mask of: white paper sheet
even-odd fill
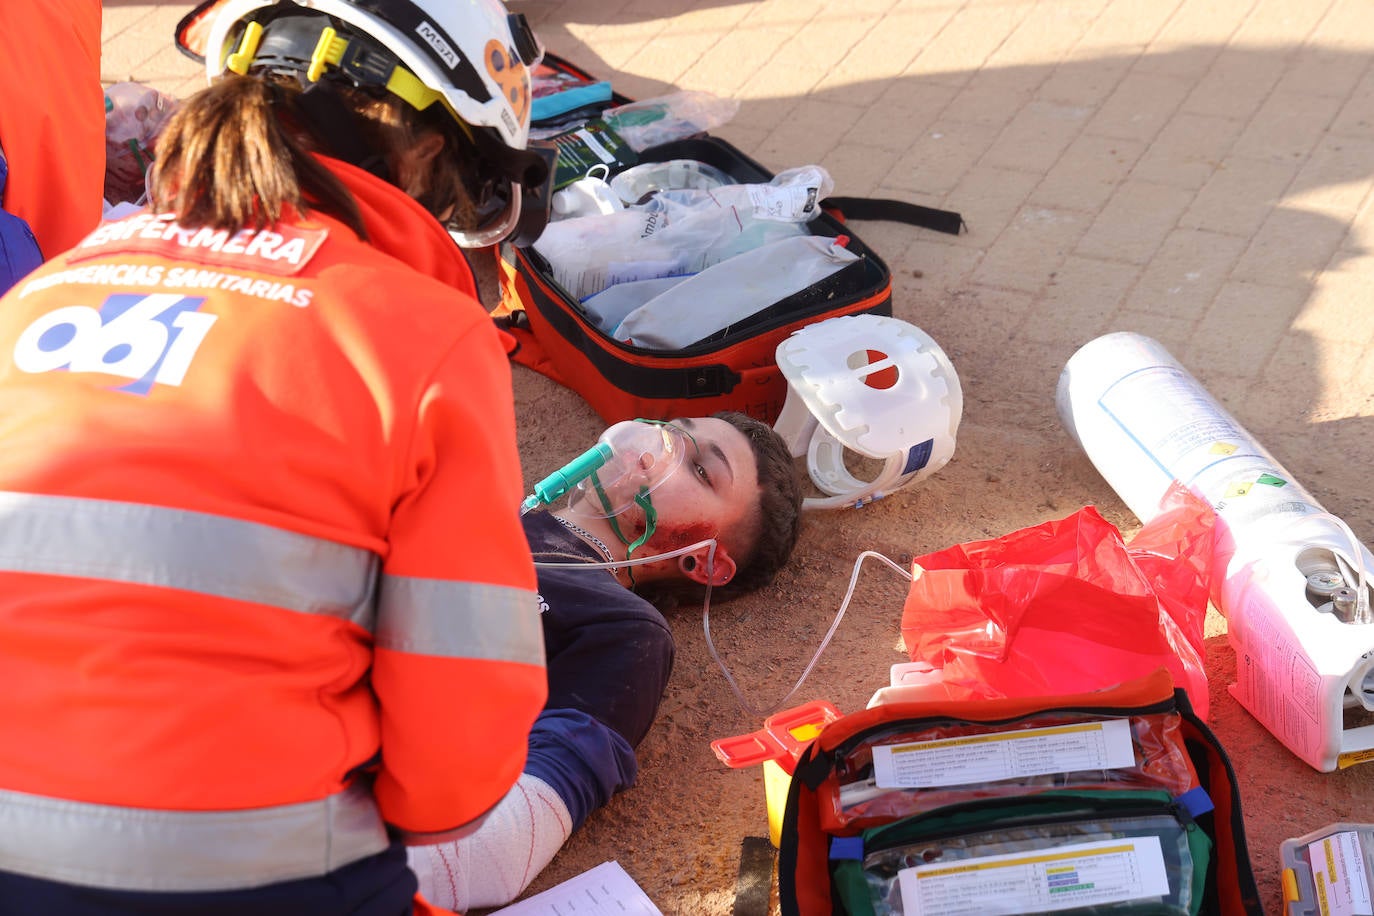
[[[491,916],[662,916],[661,912],[638,885],[616,861],[608,861],[543,892],[494,912]]]

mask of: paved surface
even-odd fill
[[[856,549],[873,548],[898,558],[1012,530],[1095,503],[1125,530],[1135,522],[1060,428],[1053,401],[1058,372],[1078,346],[1109,329],[1139,331],[1160,340],[1311,490],[1369,544],[1374,537],[1374,420],[1374,273],[1369,243],[1374,227],[1374,6],[1362,0],[906,0],[688,2],[684,0],[549,0],[511,4],[528,15],[548,47],[639,99],[687,88],[741,99],[740,115],[717,132],[775,170],[814,161],[828,167],[841,194],[895,197],[962,211],[971,230],[958,238],[873,222],[857,228],[893,269],[895,314],[925,328],[951,356],[963,380],[966,402],[957,460],[905,503],[851,514],[847,541],[808,525],[797,578],[817,573],[832,589],[816,600],[833,608]],[[1268,907],[1278,913],[1278,842],[1337,820],[1374,821],[1374,767],[1318,775],[1287,753],[1225,694],[1231,654],[1214,626],[1209,648],[1214,720],[1241,773],[1253,857]],[[190,4],[106,2],[104,71],[107,80],[135,79],[180,96],[201,84],[194,66],[170,47],[171,27]],[[637,869],[611,813],[609,827],[594,821],[569,849],[570,869],[618,856],[667,912],[726,912],[734,877],[729,865],[702,856],[673,873],[659,854]],[[758,787],[729,772],[712,783],[726,804],[758,804]],[[566,393],[521,375],[516,393],[525,414]],[[556,422],[576,425],[575,444],[599,428],[590,413],[563,399]],[[673,770],[672,738],[652,738],[647,753],[659,771]],[[670,736],[689,710],[670,700],[662,727]],[[714,818],[707,798],[701,817],[682,822],[708,836]],[[803,662],[824,628],[798,635]],[[535,449],[551,433],[524,431],[525,446]],[[714,766],[697,741],[690,765]],[[888,605],[886,637],[889,642],[898,609]],[[870,691],[845,694],[850,709]],[[829,566],[821,546],[843,556]]]

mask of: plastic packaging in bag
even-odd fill
[[[676,349],[688,346],[753,315],[776,302],[802,291],[860,258],[843,246],[846,240],[804,235],[777,241],[724,260],[678,284],[631,312],[613,333],[616,338],[636,346],[654,349]]]
[[[656,193],[645,202],[615,213],[562,220],[550,224],[533,246],[549,263],[555,280],[573,297],[582,301],[616,283],[675,276],[689,276],[740,253],[783,238],[802,234],[801,224],[820,214],[820,202],[834,186],[829,174],[817,165],[785,170],[768,183],[727,185],[709,190],[678,190]]]
[[[819,165],[808,165],[787,169],[778,173],[768,183],[730,184],[717,187],[687,187],[662,190],[655,196],[701,210],[733,208],[745,220],[761,220],[798,223],[811,221],[820,213],[820,202],[833,192],[834,184],[828,172]]]
[[[1208,505],[1177,483],[1166,495],[1161,512],[1139,531],[1128,548],[1117,529],[1091,508],[994,539],[958,545],[913,560],[915,574],[904,607],[901,627],[909,657],[941,671],[941,681],[929,688],[934,694],[963,699],[1047,695],[1100,689],[1166,666],[1201,717],[1208,711],[1204,625],[1214,558],[1213,529],[1216,518]]]
[[[651,194],[667,190],[704,190],[737,183],[728,173],[707,163],[691,159],[676,159],[663,162],[645,162],[620,172],[610,180],[610,185],[621,201],[628,205],[642,202]]]
[[[1192,916],[1200,911],[1213,844],[1164,793],[1108,793],[1066,793],[1061,799],[1043,796],[1023,802],[1015,814],[1004,813],[1005,803],[986,804],[947,814],[940,810],[865,832],[862,863],[839,862],[835,870],[845,912],[867,912],[880,916],[939,913],[954,916],[1070,910],[1080,915]],[[859,881],[838,879],[845,872],[860,872],[865,895]]]
[[[612,213],[624,208],[621,200],[604,179],[588,175],[557,191],[552,195],[550,219],[557,220]]]
[[[595,175],[602,176],[631,167],[638,162],[638,155],[634,149],[599,118],[556,133],[548,139],[556,149],[553,184],[555,190],[563,188],[583,177]]]
[[[696,274],[688,273],[679,261],[649,262],[640,261],[627,264],[615,263],[608,266],[607,278],[610,285],[581,302],[585,313],[603,331],[614,336],[620,324],[628,315]],[[794,224],[775,222],[760,222],[737,235],[718,252],[709,253],[703,262],[711,261],[718,265],[725,263],[728,258],[789,238],[804,237],[804,231]],[[626,279],[631,276],[643,273],[654,264],[671,264],[666,274],[642,279]]]
[[[705,251],[719,238],[723,227],[719,222],[687,221],[691,210],[652,199],[648,203],[609,214],[583,216],[549,223],[532,247],[548,261],[552,275],[572,298],[582,301],[615,283],[674,276],[685,276],[702,269]],[[670,239],[663,239],[670,226],[674,228]]]
[[[728,122],[738,111],[740,104],[737,100],[722,98],[706,92],[688,90],[631,103],[604,110],[601,118],[622,139],[637,151],[711,130]]]
[[[607,334],[613,334],[620,324],[631,312],[689,278],[683,276],[671,276],[618,283],[586,299],[582,304],[586,317]]]
[[[822,825],[833,831],[865,828],[943,806],[996,797],[1012,798],[1063,790],[1164,790],[1176,798],[1200,786],[1197,774],[1187,752],[1177,711],[1115,716],[1060,709],[998,723],[916,720],[896,723],[844,748],[837,758],[834,781],[821,792],[831,800],[821,814]],[[879,776],[874,759],[885,751],[896,756],[920,757],[928,770],[901,770],[907,774],[927,777],[911,781]],[[1131,753],[1114,760],[1108,746],[1128,741]]]

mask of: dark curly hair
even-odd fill
[[[784,440],[769,425],[743,413],[724,411],[712,415],[729,423],[743,434],[752,448],[756,463],[759,489],[758,510],[747,522],[741,537],[730,537],[736,549],[736,574],[730,582],[712,591],[723,598],[769,585],[788,560],[798,539],[801,521],[802,492],[793,458]]]

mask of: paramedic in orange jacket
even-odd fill
[[[45,258],[69,249],[97,224],[101,218],[105,169],[105,111],[100,72],[101,10],[100,0],[43,0],[39,2],[0,2],[0,135],[0,148],[7,159],[9,173],[1,201],[5,210],[27,221]]]
[[[525,107],[507,93],[538,48],[497,3],[314,0],[280,3],[234,0],[216,30],[232,71],[184,103],[160,139],[149,210],[98,229],[21,282],[0,301],[0,674],[0,913],[395,914],[411,912],[416,885],[401,843],[434,841],[473,828],[521,774],[529,731],[547,693],[533,566],[517,515],[522,494],[508,364],[495,328],[478,303],[465,259],[436,215],[472,237],[492,230],[474,221],[483,212],[510,226],[521,193],[500,183],[523,164],[532,183],[544,162],[525,149]],[[430,55],[403,40],[410,18],[423,18],[430,43],[461,65],[446,78]]]

